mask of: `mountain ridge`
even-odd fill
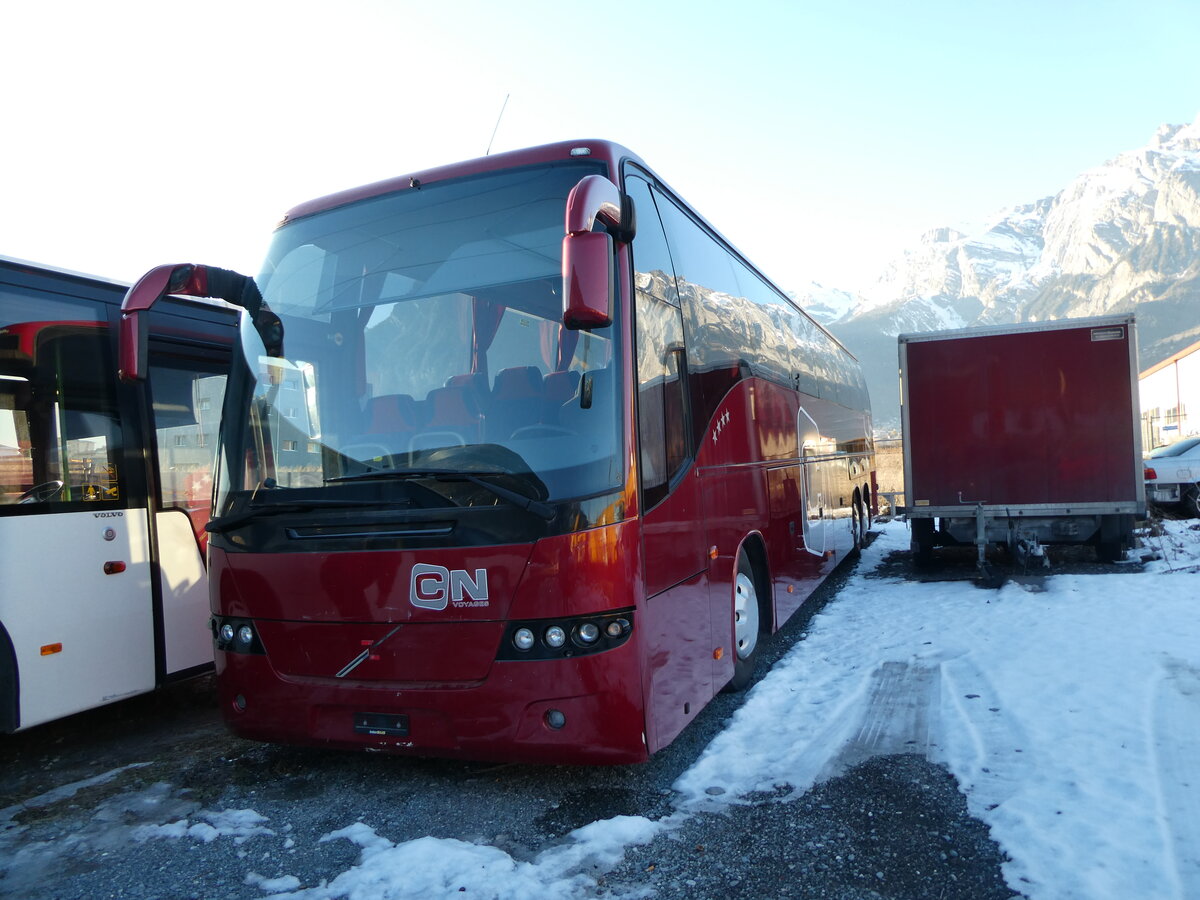
[[[931,229],[892,262],[873,285],[857,294],[818,285],[796,297],[803,307],[829,329],[861,360],[870,388],[877,426],[884,430],[898,427],[897,334],[1134,312],[1138,320],[1139,368],[1147,369],[1200,338],[1200,121],[1190,124],[1160,126],[1148,143],[1080,173],[1056,195],[1008,207],[970,233],[946,227]]]

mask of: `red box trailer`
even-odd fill
[[[1134,316],[1120,315],[903,335],[898,336],[906,501],[902,509],[911,523],[914,554],[919,562],[928,562],[937,545],[975,544],[982,569],[988,543],[1006,544],[1022,561],[1045,560],[1042,544],[1092,543],[1103,560],[1117,560],[1132,543],[1135,519],[1145,515],[1145,491],[1142,473]]]

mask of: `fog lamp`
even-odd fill
[[[237,639],[238,643],[245,646],[249,646],[253,640],[254,634],[250,626],[246,625],[243,625],[237,629]]]
[[[220,629],[220,637],[223,642],[228,643],[233,640],[235,632],[233,626],[228,623],[224,623]]]
[[[559,648],[563,647],[566,641],[566,635],[563,629],[559,626],[555,625],[548,628],[543,636],[546,644],[552,648]]]
[[[600,632],[597,625],[589,621],[578,626],[576,633],[579,641],[585,644],[592,644],[599,638]]]

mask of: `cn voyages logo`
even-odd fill
[[[475,569],[473,578],[467,570],[451,570],[441,566],[426,564],[415,564],[411,570],[410,591],[410,601],[414,607],[433,610],[445,610],[451,603],[457,608],[487,607],[489,603],[487,569]]]

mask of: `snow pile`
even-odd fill
[[[275,896],[305,900],[333,900],[340,897],[355,900],[396,900],[415,897],[432,898],[466,895],[475,898],[532,897],[567,900],[594,886],[597,881],[582,870],[603,873],[620,861],[627,846],[648,843],[667,825],[640,817],[621,816],[583,826],[569,835],[570,841],[544,851],[532,862],[519,862],[497,848],[450,839],[421,838],[395,845],[361,822],[323,836],[321,842],[346,838],[362,848],[359,864],[325,885]],[[287,891],[299,885],[295,879],[284,878],[258,881],[265,890],[275,883]]]
[[[263,826],[267,819],[251,809],[244,810],[200,811],[195,816],[202,821],[191,821],[186,818],[167,824],[147,824],[134,828],[131,835],[137,842],[157,838],[175,838],[188,837],[208,844],[220,837],[232,837],[236,844],[241,844],[257,835],[275,835],[274,831]]]

